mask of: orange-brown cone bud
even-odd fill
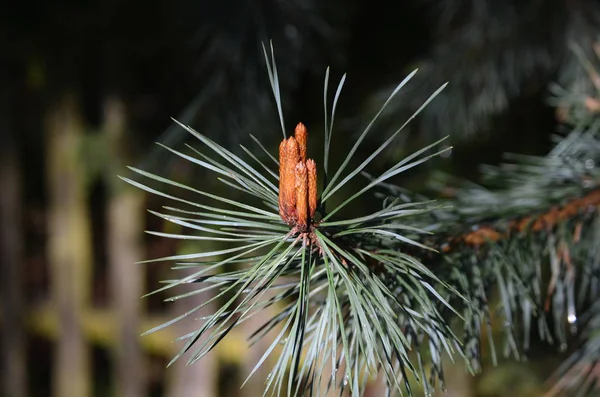
[[[296,127],[294,133],[294,137],[298,143],[300,158],[300,160],[304,162],[306,160],[307,146],[307,136],[308,138],[307,130],[303,123],[299,123]]]
[[[308,197],[309,215],[311,220],[313,219],[316,211],[317,205],[317,169],[315,161],[311,159],[306,160],[306,165],[308,177]]]
[[[308,219],[309,215],[308,210],[308,180],[307,167],[303,162],[299,162],[295,168],[295,181],[296,203],[297,226],[302,230],[306,230],[308,223]]]
[[[285,145],[280,162],[280,213],[282,218],[286,223],[291,224],[295,223],[296,218],[295,201],[296,203],[295,184],[295,167],[299,160],[299,154],[297,141],[291,136],[285,143]]]
[[[298,232],[306,232],[315,214],[317,206],[317,174],[316,163],[311,159],[306,159],[308,133],[306,127],[300,122],[295,128],[294,136],[283,140],[279,147],[279,213],[284,222],[296,228]]]

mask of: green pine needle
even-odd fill
[[[414,256],[404,253],[404,249],[432,250],[417,237],[430,234],[406,221],[434,210],[431,202],[393,203],[374,213],[351,219],[335,218],[339,210],[385,181],[442,153],[449,148],[436,149],[443,139],[405,158],[352,194],[330,212],[322,214],[322,221],[308,233],[299,235],[281,220],[278,213],[278,171],[245,146],[241,148],[250,160],[245,160],[188,126],[179,125],[198,139],[199,146],[191,145],[189,155],[166,147],[171,153],[215,175],[226,186],[244,194],[248,198],[246,202],[211,193],[135,168],[131,170],[152,182],[167,187],[169,191],[126,178],[122,179],[141,189],[178,203],[182,208],[166,206],[163,213],[151,211],[154,215],[185,229],[181,233],[147,232],[165,238],[227,242],[227,248],[146,260],[176,262],[175,270],[195,268],[195,273],[168,282],[152,293],[164,292],[180,285],[199,285],[196,289],[172,297],[167,300],[190,299],[202,292],[215,291],[213,297],[174,319],[147,332],[155,332],[195,313],[212,302],[222,302],[214,313],[204,318],[201,328],[180,338],[185,345],[171,363],[187,354],[189,364],[201,359],[235,328],[266,308],[277,307],[278,312],[250,336],[251,344],[275,329],[277,334],[247,378],[251,376],[279,350],[265,386],[265,395],[302,396],[308,389],[318,396],[326,383],[333,389],[350,391],[353,396],[362,395],[368,378],[382,372],[391,391],[412,393],[409,376],[416,378],[430,395],[436,378],[426,379],[427,366],[441,379],[441,356],[461,353],[460,344],[442,314],[447,308],[460,317],[447,298],[450,294],[459,297],[454,289],[444,283]],[[356,168],[344,176],[344,171],[378,118],[393,98],[414,75],[416,70],[401,82],[360,136],[331,179],[326,180],[336,109],[346,76],[341,78],[334,96],[331,114],[327,114],[329,68],[325,78],[324,101],[325,117],[324,168],[326,176],[321,201],[325,201],[358,175],[400,134],[403,129],[443,88],[436,91],[410,119]],[[284,139],[286,135],[277,72],[272,47],[270,56],[264,51]],[[277,161],[255,137],[254,142],[278,166]],[[219,201],[219,207],[203,203],[206,199]],[[185,191],[185,199],[171,191]],[[197,195],[199,201],[191,200],[190,194]],[[429,347],[428,356],[421,347]]]

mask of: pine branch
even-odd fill
[[[490,244],[509,239],[516,234],[524,234],[546,232],[556,229],[561,224],[567,221],[571,221],[580,217],[589,217],[591,212],[595,212],[600,204],[600,190],[596,188],[580,198],[576,198],[559,207],[553,207],[549,210],[541,214],[529,216],[507,222],[502,220],[503,225],[496,226],[492,225],[471,225],[470,229],[475,229],[464,234],[450,237],[439,249],[444,253],[462,249],[466,246],[476,249],[486,244]],[[574,243],[578,242],[581,238],[583,220],[575,224]]]
[[[279,350],[265,388],[265,394],[297,396],[309,391],[317,395],[324,381],[333,389],[350,391],[353,396],[362,395],[368,378],[382,372],[390,392],[412,394],[411,377],[416,378],[430,395],[437,380],[443,382],[442,355],[463,354],[460,342],[442,315],[442,310],[454,311],[447,298],[457,292],[415,258],[402,253],[397,247],[410,246],[429,249],[410,236],[424,232],[410,225],[410,219],[432,210],[430,202],[393,203],[379,211],[350,219],[338,217],[339,211],[380,184],[449,149],[439,147],[443,139],[404,158],[354,193],[330,203],[401,133],[403,129],[443,88],[436,90],[404,125],[355,168],[346,169],[383,110],[415,73],[401,82],[364,130],[336,171],[328,161],[334,130],[335,111],[345,77],[341,79],[331,105],[328,93],[329,70],[325,79],[324,102],[326,121],[323,186],[317,195],[317,162],[307,157],[308,131],[299,123],[291,137],[286,130],[277,68],[271,48],[265,55],[283,136],[276,170],[248,150],[244,150],[250,159],[246,160],[223,147],[208,137],[182,124],[178,125],[199,141],[204,149],[193,148],[189,154],[167,147],[169,152],[213,173],[227,186],[243,193],[248,201],[240,201],[206,191],[136,168],[130,169],[150,181],[146,184],[123,177],[129,184],[177,203],[177,207],[165,207],[166,213],[151,213],[186,229],[183,234],[150,233],[168,238],[228,242],[228,248],[178,255],[146,261],[174,261],[178,268],[198,267],[198,271],[185,277],[168,281],[153,293],[168,291],[175,287],[199,283],[200,288],[169,298],[173,300],[192,297],[203,291],[215,289],[216,297],[148,332],[155,332],[194,313],[217,298],[224,302],[216,312],[205,319],[199,329],[180,338],[185,345],[173,361],[187,354],[190,365],[204,357],[233,329],[267,307],[274,307],[280,311],[251,336],[251,343],[273,331],[277,334],[250,376]],[[220,202],[220,206],[214,206],[170,193],[173,188]],[[431,369],[428,380],[425,370],[429,365]],[[159,183],[159,188],[152,187],[149,182]]]
[[[484,168],[486,186],[456,184],[442,178],[442,189],[452,188],[453,197],[435,203],[389,183],[392,178],[448,150],[440,140],[402,159],[380,174],[368,177],[365,186],[350,194],[344,188],[366,171],[369,165],[444,88],[437,89],[394,133],[353,169],[346,169],[388,105],[415,75],[411,74],[395,88],[336,170],[329,158],[336,107],[346,77],[341,78],[333,102],[329,107],[329,70],[325,80],[324,103],[326,123],[321,194],[315,188],[319,163],[307,158],[307,131],[300,123],[288,137],[273,50],[265,54],[283,137],[278,160],[259,143],[257,149],[266,152],[264,157],[243,148],[249,159],[244,159],[186,125],[179,125],[198,140],[203,149],[191,148],[190,154],[168,149],[172,153],[215,174],[228,187],[245,194],[246,202],[204,191],[136,168],[132,171],[162,186],[158,188],[126,178],[122,179],[142,189],[178,203],[155,215],[186,229],[183,234],[152,233],[169,238],[228,242],[227,248],[149,260],[176,262],[176,268],[199,268],[193,275],[168,281],[153,294],[184,285],[200,287],[169,299],[189,298],[208,289],[216,290],[215,298],[148,332],[155,332],[192,314],[216,298],[224,302],[197,330],[180,338],[185,344],[175,360],[189,354],[188,363],[194,363],[210,352],[231,330],[265,308],[274,307],[279,311],[250,337],[251,344],[273,331],[276,336],[250,376],[278,351],[264,394],[296,396],[308,391],[317,394],[325,381],[331,388],[350,391],[353,396],[361,396],[368,378],[382,372],[390,393],[413,393],[409,378],[414,376],[430,396],[438,381],[443,385],[442,355],[465,357],[469,368],[477,371],[480,366],[482,332],[488,332],[494,362],[496,358],[490,323],[500,317],[505,329],[504,354],[519,357],[529,348],[531,328],[537,326],[540,338],[566,346],[567,335],[579,321],[578,310],[597,294],[599,281],[600,218],[596,209],[600,201],[600,123],[595,116],[572,120],[575,130],[560,138],[552,151],[544,158],[513,156],[513,164]],[[341,210],[368,192],[382,199],[382,209],[350,218],[340,217]],[[566,115],[590,114],[591,93],[583,100],[566,102]],[[169,193],[174,189],[221,203],[217,206]],[[457,336],[449,326],[453,319],[461,319],[464,333]],[[497,290],[501,298],[498,308],[491,306],[489,295]]]
[[[594,393],[596,376],[595,362],[600,359],[594,335],[597,330],[597,323],[580,318],[577,311],[584,311],[597,296],[600,279],[599,245],[600,241],[600,171],[596,168],[600,161],[600,123],[593,104],[597,101],[598,91],[593,89],[596,73],[595,61],[587,57],[585,75],[588,82],[587,89],[581,90],[581,81],[569,90],[555,88],[553,102],[561,107],[565,123],[574,128],[567,136],[557,136],[555,148],[544,158],[512,156],[513,164],[483,168],[486,187],[452,181],[448,178],[441,179],[436,188],[454,197],[442,201],[442,207],[422,216],[420,222],[411,225],[436,233],[417,240],[425,245],[440,249],[441,255],[410,251],[437,275],[466,297],[468,303],[450,301],[467,319],[463,336],[468,356],[477,367],[481,348],[479,340],[482,322],[491,336],[491,323],[495,318],[504,323],[505,338],[504,353],[518,358],[529,349],[531,329],[536,323],[540,337],[550,342],[557,340],[561,349],[566,348],[568,332],[575,333],[580,323],[588,323],[587,331],[580,335],[585,341],[584,347],[569,359],[558,373],[566,378],[559,380],[551,393]],[[383,185],[387,193],[379,196],[386,199],[402,197],[407,203],[414,199],[410,194],[393,185]],[[497,308],[490,307],[489,294],[496,290],[502,298]],[[494,346],[491,342],[492,357],[496,360]]]

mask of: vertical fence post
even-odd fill
[[[198,362],[190,366],[186,365],[187,357],[183,357],[170,369],[172,378],[167,395],[170,397],[217,397],[217,391],[216,384],[218,372],[218,363],[215,350]],[[205,309],[201,309],[195,316],[191,316],[181,321],[178,327],[180,336],[199,328],[203,322],[195,321],[195,317],[207,316],[214,307],[210,305]],[[206,300],[211,298],[212,294],[205,292],[194,297],[183,299],[175,305],[177,315],[191,309]],[[198,342],[199,347],[205,339],[203,339]],[[204,284],[198,284],[198,288],[204,287]],[[184,277],[188,274],[181,274]]]
[[[250,348],[247,342],[244,346],[247,350],[243,362],[240,379],[243,381],[251,374],[257,364],[265,353],[270,347],[273,340],[280,331],[280,327],[275,327],[275,332],[272,331],[259,340]],[[252,376],[242,390],[242,395],[249,396],[262,396],[267,383],[267,378],[275,361],[273,356],[270,356]],[[252,315],[253,317],[243,323],[238,331],[241,333],[240,338],[246,343],[248,338],[260,327],[279,313],[271,307],[261,309],[260,313]],[[262,299],[269,299],[275,296],[275,292],[267,291],[264,295]]]
[[[127,152],[131,140],[126,136],[127,116],[124,103],[115,96],[105,100],[104,113],[104,131],[109,142],[108,156],[114,167],[108,167],[107,179],[109,188],[109,195],[107,203],[107,245],[110,277],[111,309],[116,313],[117,341],[114,352],[115,364],[116,395],[120,397],[141,397],[145,395],[144,381],[142,377],[144,362],[139,340],[140,317],[143,276],[143,265],[137,264],[142,258],[141,234],[144,228],[144,196],[142,192],[117,179],[117,173],[123,172],[123,167],[132,160],[131,153]]]
[[[55,352],[53,370],[53,396],[58,397],[89,397],[91,392],[89,354],[82,328],[82,318],[88,304],[91,286],[91,252],[90,223],[87,208],[85,185],[85,163],[81,156],[81,140],[84,134],[75,95],[69,94],[59,99],[49,111],[46,122],[45,139],[49,222],[48,227],[48,258],[50,266],[51,288],[53,303],[58,314],[59,324],[59,336]]]
[[[172,397],[218,397],[217,384],[219,371],[216,348],[213,351],[192,366],[187,366],[188,355],[184,355],[169,370],[170,374],[167,396]],[[185,335],[200,328],[204,322],[201,318],[215,312],[215,303],[207,305],[174,325],[177,329],[178,336]],[[214,297],[214,291],[206,291],[201,293],[175,302],[171,316],[176,316],[186,312]],[[191,288],[184,287],[172,290],[171,294],[202,288],[208,286],[204,283],[194,283]],[[212,243],[208,242],[201,242],[193,245],[195,250],[208,250]],[[177,270],[177,277],[182,278],[194,273],[198,269]],[[180,243],[180,252],[187,252],[191,247]],[[206,340],[205,336],[197,341],[196,349]],[[179,341],[177,348],[182,347],[183,343]]]

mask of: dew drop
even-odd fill
[[[571,313],[572,314],[569,314],[567,319],[570,324],[574,324],[577,320],[577,318],[575,314]]]
[[[343,383],[345,387],[348,383],[349,381],[349,379],[347,374],[344,379],[344,382]]]

